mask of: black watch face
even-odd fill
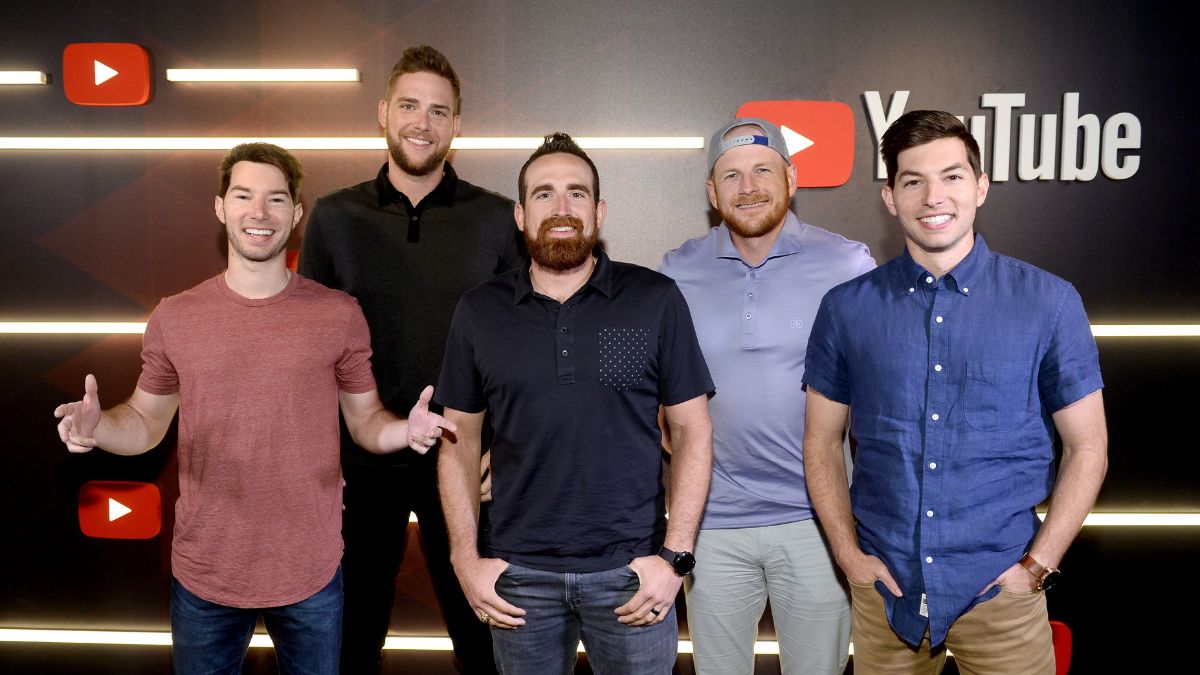
[[[1060,576],[1060,572],[1056,571],[1051,571],[1041,582],[1040,586],[1042,591],[1045,591],[1050,589],[1056,585]]]
[[[671,565],[678,576],[685,576],[691,573],[694,568],[696,563],[694,555],[690,552],[682,552],[677,554]]]

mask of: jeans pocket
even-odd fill
[[[966,377],[963,398],[966,422],[974,429],[987,432],[1009,430],[1016,426],[1025,409],[1031,365],[1023,362],[1007,361],[967,361],[966,366]]]

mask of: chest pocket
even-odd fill
[[[1017,361],[968,361],[966,365],[966,381],[963,399],[966,421],[972,428],[982,431],[1002,431],[1014,428],[1025,412],[1030,364]]]
[[[650,329],[631,327],[603,327],[598,329],[599,381],[601,385],[620,390],[634,388],[645,378],[649,352]]]

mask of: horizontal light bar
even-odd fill
[[[0,322],[0,333],[31,333],[35,334],[70,333],[141,333],[144,329],[145,323],[125,322],[65,322]],[[1104,325],[1099,324],[1091,326],[1095,337],[1200,337],[1200,324],[1158,325]]]
[[[166,80],[176,82],[195,82],[218,83],[243,82],[359,82],[360,76],[358,69],[309,69],[295,68],[273,69],[195,69],[167,68],[166,73]]]
[[[140,334],[144,332],[146,326],[145,322],[0,322],[0,334]]]
[[[14,85],[45,84],[49,81],[46,73],[38,71],[0,71],[0,85]]]
[[[216,150],[225,151],[240,143],[259,141],[271,143],[293,150],[386,150],[386,142],[380,137],[0,137],[0,150],[128,150],[143,151],[166,150]],[[704,147],[704,138],[689,136],[667,137],[579,137],[575,139],[584,149],[627,150],[664,149],[700,149]],[[452,148],[459,150],[531,150],[541,145],[543,138],[539,137],[457,137],[452,142]]]
[[[0,628],[0,642],[117,645],[156,646],[171,646],[171,634],[167,632],[61,630]],[[385,641],[383,649],[402,651],[452,651],[452,643],[449,637],[420,637],[388,636]],[[763,655],[779,655],[779,649],[777,641],[756,641],[753,653]],[[267,634],[254,634],[250,643],[251,648],[269,648],[274,646]],[[678,653],[693,654],[693,643],[689,640],[679,640]],[[586,652],[581,643],[577,651]],[[853,654],[852,644],[849,653]]]
[[[1195,337],[1200,336],[1200,324],[1148,325],[1129,325],[1097,324],[1091,326],[1094,337]]]

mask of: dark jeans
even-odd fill
[[[595,573],[566,573],[535,570],[510,564],[497,580],[496,591],[505,600],[526,611],[525,624],[515,629],[493,628],[494,651],[497,664],[504,675],[568,675],[574,671],[578,644],[582,641],[591,667],[596,675],[665,675],[670,673],[676,660],[678,645],[678,627],[674,604],[661,622],[649,626],[633,627],[619,623],[614,610],[628,601],[639,589],[639,581],[635,572],[627,566]]]
[[[286,606],[250,609],[229,607],[207,601],[193,594],[172,577],[171,621],[172,629],[172,657],[174,672],[180,675],[239,675],[259,614],[263,616],[267,630],[273,641],[280,671],[288,675],[337,675],[342,623],[342,574],[340,568],[332,580],[320,591],[306,599]]]
[[[435,462],[419,461],[404,469],[368,467],[346,463],[342,467],[345,480],[343,519],[345,596],[341,665],[345,675],[378,673],[381,665],[381,652],[387,633],[395,595],[396,577],[405,553],[409,512],[417,513],[422,548],[433,585],[461,672],[471,675],[495,675],[489,628],[479,622],[466,600],[449,561],[449,543],[437,488]]]

